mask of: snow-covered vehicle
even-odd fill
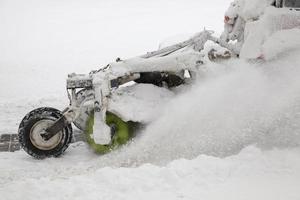
[[[203,51],[208,40],[221,45],[225,53],[222,57],[230,57],[228,53],[245,58],[267,58],[261,48],[272,34],[284,29],[292,29],[300,26],[300,16],[298,11],[300,0],[289,0],[273,1],[267,0],[261,1],[237,0],[232,3],[225,16],[225,29],[220,38],[214,37],[212,32],[205,30],[197,34],[188,40],[131,59],[123,60],[119,59],[103,68],[84,75],[78,74],[69,74],[67,81],[67,88],[70,104],[63,112],[49,107],[38,108],[28,113],[23,119],[19,127],[19,140],[24,150],[33,157],[42,158],[61,155],[67,148],[72,138],[72,122],[87,135],[87,141],[97,153],[106,153],[127,142],[134,134],[136,128],[141,124],[146,124],[152,121],[157,115],[156,109],[158,105],[168,102],[174,95],[172,88],[191,83],[197,76],[199,68],[207,62],[205,52],[209,52],[209,58],[215,58],[218,54],[217,50]],[[280,24],[275,27],[265,26],[269,21],[276,19]],[[282,18],[289,22],[287,26],[282,25]],[[281,6],[286,8],[280,10]]]
[[[204,54],[200,52],[207,40],[216,40],[209,31],[203,31],[186,41],[124,61],[120,59],[99,70],[90,72],[89,74],[69,74],[67,81],[67,87],[70,104],[65,110],[61,112],[57,109],[46,107],[36,109],[27,114],[22,121],[19,128],[19,140],[24,150],[34,157],[41,158],[60,155],[68,146],[72,137],[72,130],[71,123],[73,123],[86,134],[88,143],[99,153],[105,153],[127,142],[133,135],[134,129],[140,124],[144,124],[148,123],[156,117],[156,107],[172,98],[174,94],[168,89],[188,83],[188,79],[193,79],[198,67],[203,64],[203,60]]]

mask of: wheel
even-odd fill
[[[128,142],[133,136],[133,134],[135,130],[138,126],[138,124],[134,122],[126,122],[113,113],[107,112],[106,117],[106,123],[111,127],[112,135],[112,140],[111,144],[108,145],[104,145],[96,144],[92,136],[93,132],[94,118],[94,113],[90,114],[87,123],[85,132],[88,144],[89,144],[96,153],[103,154],[115,149],[124,144]]]
[[[47,141],[43,139],[41,135],[44,131],[46,129],[51,126],[54,122],[62,116],[62,113],[58,110],[53,108],[47,107],[41,107],[43,108],[38,108],[30,112],[24,117],[19,126],[18,135],[21,146],[24,150],[26,152],[30,155],[38,159],[42,159],[48,157],[58,157],[66,150],[70,143],[72,138],[72,129],[71,125],[69,125],[59,132],[57,134]]]

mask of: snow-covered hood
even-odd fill
[[[264,12],[264,14],[259,17],[259,20],[255,21],[249,21],[246,23],[244,37],[245,35],[245,40],[240,53],[240,57],[248,59],[252,59],[260,57],[266,59],[271,59],[275,56],[289,49],[297,48],[300,44],[300,12],[291,10],[284,8],[267,7]]]

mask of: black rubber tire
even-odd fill
[[[69,125],[63,129],[62,133],[62,136],[58,144],[54,147],[52,149],[44,150],[37,147],[32,143],[30,137],[30,133],[32,128],[38,121],[46,119],[54,121],[62,116],[62,113],[58,110],[54,108],[46,107],[42,107],[31,111],[24,117],[19,126],[18,134],[19,142],[24,151],[35,158],[39,159],[43,159],[49,157],[57,157],[61,155],[68,147],[72,139],[72,127],[73,126]]]

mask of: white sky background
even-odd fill
[[[205,27],[220,33],[223,28],[223,15],[231,0],[212,0],[208,1],[194,0],[97,0],[28,0],[24,1],[16,0],[0,0],[0,101],[15,99],[17,95],[25,99],[42,98],[49,96],[64,96],[64,92],[66,75],[71,72],[86,73],[93,69],[103,66],[112,61],[117,57],[126,58],[135,56],[158,48],[159,42],[171,36],[195,33],[200,31]]]

